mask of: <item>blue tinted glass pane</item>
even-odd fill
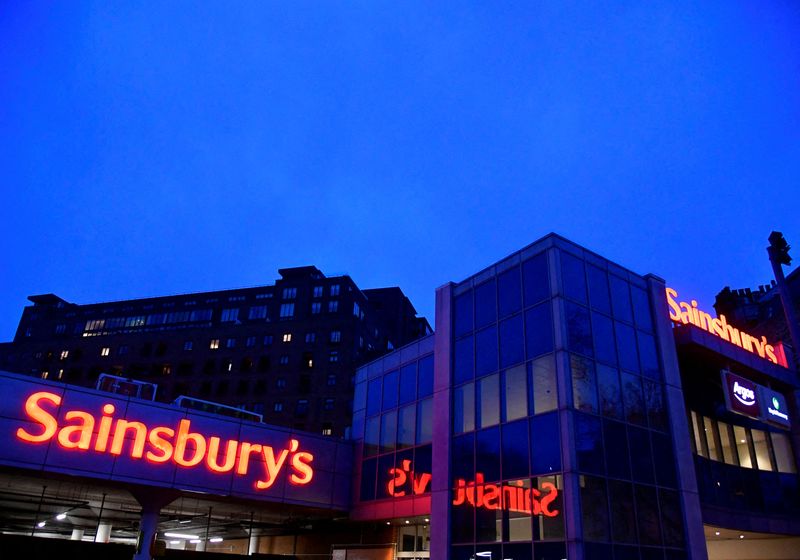
[[[394,450],[395,446],[397,429],[397,410],[382,414],[381,420],[380,451],[382,453]]]
[[[454,324],[455,336],[459,336],[473,330],[473,308],[472,291],[468,291],[455,297],[454,306]]]
[[[395,370],[385,374],[384,379],[382,405],[382,410],[388,410],[397,406],[398,398],[398,380],[399,376],[397,370]]]
[[[541,357],[530,363],[531,375],[531,381],[533,413],[538,414],[556,409],[558,405],[557,392],[557,383],[555,361],[552,354]]]
[[[533,417],[530,421],[531,457],[531,474],[535,475],[550,474],[561,470],[561,457],[559,424],[556,412]]]
[[[610,282],[612,305],[615,318],[631,322],[633,321],[628,282],[614,275],[610,275]]]
[[[588,309],[582,306],[568,301],[564,305],[567,324],[567,346],[570,351],[575,352],[589,356],[593,356],[593,344]]]
[[[475,327],[479,328],[496,321],[497,316],[496,293],[495,280],[491,280],[475,288]]]
[[[537,543],[534,546],[534,551],[533,560],[562,560],[567,558],[566,545],[562,542]]]
[[[366,407],[366,402],[367,398],[366,393],[366,382],[360,382],[356,384],[354,392],[354,403],[353,407],[354,411],[360,410],[364,410]]]
[[[429,355],[420,359],[418,363],[418,398],[420,399],[431,395],[433,391],[434,371],[434,359],[433,355]]]
[[[585,475],[582,479],[580,492],[583,533],[584,539],[595,541],[607,541],[609,536],[608,517],[608,503],[605,479]]]
[[[660,517],[661,521],[664,544],[668,546],[680,547],[684,545],[682,517],[682,511],[680,505],[680,499],[677,493],[669,490],[659,489]]]
[[[622,383],[622,389],[625,411],[626,420],[631,423],[641,425],[646,425],[645,407],[641,382],[641,378],[635,375],[623,372],[621,377]]]
[[[584,545],[584,560],[608,560],[613,557],[611,545],[604,544],[593,542],[586,542]],[[596,530],[590,525],[588,528],[584,522],[584,534],[585,538],[592,538],[587,535],[590,533],[596,533]],[[597,520],[591,519],[589,524],[597,524]],[[584,489],[582,489],[582,496],[585,494]],[[586,512],[584,510],[584,516],[586,516]]]
[[[587,265],[587,272],[590,304],[591,308],[610,314],[611,308],[608,279],[606,272],[592,265]]]
[[[379,377],[368,382],[367,401],[367,416],[371,416],[380,412],[381,404],[381,380]]]
[[[472,382],[453,389],[453,425],[454,433],[461,433],[474,430],[475,424],[475,408],[474,385]]]
[[[642,370],[643,374],[654,379],[660,379],[660,371],[654,338],[650,335],[637,330],[638,347]]]
[[[526,352],[529,360],[543,354],[551,352],[553,349],[552,307],[550,301],[532,308],[525,312]]]
[[[478,381],[477,388],[477,395],[479,411],[479,427],[485,427],[496,425],[500,422],[500,404],[499,375],[495,374],[484,378]]]
[[[412,404],[399,409],[398,426],[397,444],[400,449],[414,446],[415,440],[415,435],[416,405]]]
[[[523,336],[523,319],[521,313],[499,323],[500,343],[500,367],[504,368],[524,361]]]
[[[416,429],[417,433],[416,440],[417,444],[426,443],[432,440],[433,415],[432,398],[428,398],[418,402]]]
[[[645,290],[631,285],[631,297],[633,305],[634,317],[637,327],[650,331],[653,329],[652,323],[652,319],[650,311],[649,299]]]
[[[667,435],[655,433],[651,433],[652,445],[656,478],[657,484],[675,489],[677,485],[675,466],[675,459],[672,447],[671,438]]]
[[[609,480],[609,492],[613,500],[611,512],[612,539],[617,542],[630,543],[637,543],[637,534],[634,501],[633,496],[633,488],[631,483]],[[634,549],[635,555],[631,556],[630,550],[623,550],[621,558],[638,560],[638,552]],[[617,558],[620,558],[619,548],[617,548]]]
[[[492,373],[498,369],[497,327],[493,326],[476,333],[475,337],[476,345],[476,376],[479,377]]]
[[[526,261],[522,264],[524,301],[526,307],[550,297],[549,274],[547,264],[547,256],[545,252]]]
[[[471,433],[452,438],[452,477],[454,481],[454,487],[457,487],[456,481],[461,480],[468,482],[474,480],[475,469],[474,466],[474,433]]]
[[[364,453],[367,457],[378,453],[379,449],[380,421],[379,415],[371,418],[367,419],[365,428],[364,443]]]
[[[629,452],[626,426],[622,423],[605,420],[603,422],[606,463],[608,471],[608,476],[617,478],[630,479]]]
[[[363,501],[374,500],[376,496],[375,492],[377,459],[368,459],[362,462],[362,466],[360,490],[360,499]]]
[[[600,413],[605,416],[619,419],[623,419],[623,410],[620,389],[619,373],[617,369],[598,363],[597,368],[599,403]]]
[[[575,409],[585,412],[589,412],[598,413],[597,383],[593,361],[576,355],[570,355],[570,361],[573,395],[573,405]]]
[[[561,263],[563,290],[566,297],[573,299],[582,303],[586,303],[587,299],[586,292],[586,281],[584,273],[584,262],[580,259],[562,251],[561,254]]]
[[[494,427],[476,432],[476,451],[475,455],[476,463],[476,479],[478,473],[483,474],[485,481],[490,482],[500,480],[500,436],[499,427]]]
[[[661,385],[660,383],[647,379],[643,379],[643,391],[649,426],[653,429],[660,430],[666,430],[666,416]]]
[[[400,385],[399,404],[405,404],[414,401],[416,398],[416,391],[417,363],[413,362],[402,367],[400,371]]]
[[[514,368],[507,370],[503,373],[503,421],[509,421],[528,416],[528,403],[527,370],[526,365],[522,364]]]
[[[634,331],[631,327],[615,321],[615,330],[619,360],[619,365],[624,369],[630,371],[639,372],[639,367],[637,344]]]
[[[431,445],[425,445],[416,448],[414,452],[414,469],[416,473],[432,473],[432,450]],[[427,493],[431,490],[430,485],[427,485],[426,489]]]
[[[640,544],[661,545],[661,533],[658,506],[655,487],[651,487],[636,485],[634,490],[640,541]]]
[[[529,446],[528,425],[528,421],[525,419],[509,423],[502,426],[502,470],[504,479],[523,477],[529,475],[529,465],[528,450]]]
[[[458,384],[474,379],[474,359],[473,336],[467,336],[455,342],[454,361],[454,384]]]
[[[594,342],[595,356],[597,360],[613,365],[617,365],[616,347],[612,319],[598,313],[592,313],[592,327]]]
[[[651,484],[655,482],[653,464],[651,456],[651,442],[647,431],[643,429],[630,426],[628,430],[631,449],[635,451],[631,455],[632,476],[634,481],[647,483]]]
[[[590,473],[604,474],[604,461],[600,419],[598,418],[579,413],[575,413],[575,430],[576,452],[579,470]]]
[[[498,300],[499,316],[503,317],[521,309],[521,289],[520,268],[515,266],[499,275],[497,280],[498,284]]]
[[[392,470],[396,466],[394,453],[378,457],[378,464],[376,480],[376,499],[384,499],[390,497],[388,490],[388,483],[395,478],[390,474]]]

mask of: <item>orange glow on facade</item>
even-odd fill
[[[256,488],[263,490],[272,487],[282,472],[286,473],[292,485],[307,485],[313,478],[313,454],[300,450],[300,442],[292,437],[286,447],[277,451],[271,446],[230,439],[224,445],[218,436],[207,437],[191,430],[191,419],[181,419],[176,429],[166,426],[149,427],[141,422],[113,418],[115,407],[110,404],[104,404],[99,424],[89,411],[71,410],[65,412],[63,425],[59,426],[54,410],[63,402],[58,394],[43,391],[30,394],[24,406],[28,418],[40,427],[39,433],[32,433],[25,427],[17,428],[16,437],[25,442],[36,444],[48,442],[54,438],[63,449],[84,451],[91,450],[117,456],[126,454],[133,459],[143,459],[153,464],[172,462],[183,468],[192,468],[204,463],[208,470],[215,473],[235,472],[239,475],[246,475],[254,454],[253,466],[262,465],[262,475],[255,483]],[[97,423],[99,428],[95,434],[94,428]]]
[[[666,294],[670,319],[674,322],[680,324],[691,324],[741,348],[781,366],[788,367],[787,361],[781,345],[774,346],[768,343],[765,335],[759,339],[734,327],[728,323],[725,315],[714,317],[698,308],[696,299],[688,303],[684,301],[677,301],[678,296],[677,291],[671,288],[666,288]]]

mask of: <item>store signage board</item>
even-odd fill
[[[762,417],[768,422],[788,429],[791,425],[791,421],[786,400],[782,394],[768,388],[760,386],[762,409]]]
[[[754,418],[760,418],[761,414],[761,410],[758,385],[746,379],[723,370],[722,375],[723,387],[727,408],[732,411],[740,414]]]

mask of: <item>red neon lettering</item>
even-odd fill
[[[103,405],[99,423],[89,411],[69,410],[64,415],[65,425],[59,426],[54,413],[43,408],[43,404],[57,407],[62,404],[62,398],[54,393],[42,391],[31,394],[25,402],[25,411],[29,419],[41,428],[41,433],[32,433],[22,426],[15,431],[17,438],[28,443],[46,443],[54,438],[63,449],[85,451],[91,449],[95,451],[119,456],[125,454],[134,459],[144,459],[153,464],[172,462],[182,467],[191,468],[203,463],[210,472],[225,473],[233,471],[238,475],[247,475],[251,458],[263,465],[265,478],[254,483],[258,489],[269,489],[289,464],[289,482],[294,485],[307,485],[313,480],[313,453],[300,450],[300,442],[296,439],[290,439],[286,448],[277,451],[271,446],[230,439],[223,445],[220,436],[207,437],[200,433],[191,431],[191,419],[182,419],[176,428],[165,426],[149,427],[141,422],[112,418],[116,408],[110,403]]]

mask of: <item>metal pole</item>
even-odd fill
[[[100,507],[99,511],[97,524],[94,542],[97,542],[97,540],[99,533],[100,526],[104,509],[104,505],[107,493],[103,493]]]
[[[47,486],[43,485],[42,493],[40,497],[40,501],[39,501],[30,536],[34,536],[35,531],[37,527],[38,519],[41,509]]]
[[[212,506],[209,506],[207,521],[207,524],[205,534],[204,545],[204,549],[207,549],[207,545],[209,538],[210,526],[211,522]]]
[[[774,275],[784,311],[786,321],[790,336],[793,346],[795,366],[800,370],[800,328],[784,275],[781,264],[778,259],[772,247],[768,247],[768,252]]]

